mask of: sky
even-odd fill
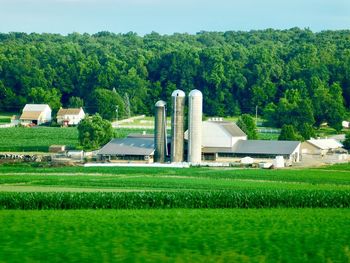
[[[126,33],[131,31],[143,35],[154,31],[161,34],[188,33],[192,34],[201,31],[219,31],[238,30],[245,31],[270,28],[279,29],[286,29],[294,27],[308,28],[316,32],[324,30],[350,29],[350,0],[28,0],[0,0],[0,32],[53,33],[67,34],[74,32],[93,34],[102,31],[108,31],[116,33]]]

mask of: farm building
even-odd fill
[[[77,125],[85,116],[84,110],[81,108],[71,108],[63,109],[65,108],[60,108],[57,114],[57,123],[65,126],[72,125]]]
[[[134,135],[126,138],[118,139],[113,139],[103,147],[97,152],[97,159],[103,161],[108,161],[112,162],[114,161],[129,162],[131,161],[136,162],[153,163],[153,158],[155,149],[154,144],[154,135]]]
[[[48,104],[26,104],[24,108],[23,109],[22,114],[20,117],[20,123],[25,126],[30,125],[38,125],[50,122],[52,118],[51,117],[51,113],[52,111]]]
[[[247,136],[234,122],[225,122],[220,120],[218,121],[206,121],[202,123],[202,159],[205,161],[213,161],[224,162],[235,161],[247,156],[258,159],[272,159],[278,156],[283,156],[285,160],[292,162],[300,162],[300,142],[298,141],[247,140]],[[185,139],[187,139],[187,130],[185,133]]]
[[[321,156],[331,153],[344,153],[348,152],[346,150],[342,148],[343,146],[341,143],[334,139],[311,139],[302,143],[301,147],[302,151],[303,154],[318,155],[323,155]]]
[[[208,160],[221,162],[234,161],[240,159],[244,157],[249,157],[260,160],[271,159],[275,158],[278,156],[283,156],[284,160],[290,163],[293,162],[300,162],[300,141],[284,141],[262,140],[239,140],[231,147],[202,147],[202,153],[204,160]]]

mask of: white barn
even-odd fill
[[[47,104],[26,104],[24,108],[20,117],[20,123],[23,125],[29,125],[33,124],[35,125],[39,125],[50,122],[52,119],[51,115],[52,111],[49,105]]]
[[[57,123],[63,125],[76,125],[85,117],[85,113],[83,109],[81,108],[69,108],[65,109],[61,107],[57,114]]]

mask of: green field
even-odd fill
[[[4,210],[0,211],[0,262],[121,262],[265,262],[350,262],[350,209],[188,209],[164,210],[92,210],[44,211],[14,211]]]
[[[47,152],[50,145],[58,144],[59,145],[66,145],[72,149],[76,148],[79,144],[78,139],[78,133],[77,128],[73,127],[68,128],[52,127],[37,127],[31,128],[17,127],[15,128],[6,128],[0,129],[0,151],[9,152]],[[131,133],[142,133],[144,130],[147,133],[153,133],[153,129],[139,129],[119,128],[115,130],[115,136],[119,138],[127,137],[126,136]]]
[[[97,262],[104,261],[143,262],[315,262],[350,262],[350,164],[337,165],[313,169],[285,169],[281,170],[196,168],[182,169],[99,167],[94,168],[74,167],[46,167],[39,164],[0,165],[0,226],[0,262],[23,262],[44,261],[49,258],[51,262]]]
[[[8,128],[0,129],[0,151],[17,152],[47,152],[50,145],[58,144],[61,145],[66,145],[74,149],[78,144],[78,132],[76,128],[41,127],[29,128],[20,127],[15,128]]]

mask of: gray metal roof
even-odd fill
[[[140,138],[131,138],[113,139],[102,148],[99,150],[97,154],[102,155],[153,155],[154,153],[154,138],[148,138],[146,137],[142,138],[138,137]]]
[[[221,121],[223,122],[215,122],[217,123],[226,131],[233,137],[237,137],[246,136],[246,134],[238,127],[236,123],[231,122],[227,122]]]
[[[283,155],[288,155],[293,153],[300,143],[299,141],[285,141],[265,140],[239,140],[233,147],[232,149],[234,153],[245,154],[271,154],[276,155],[274,154]]]
[[[300,143],[299,141],[284,141],[262,140],[240,140],[232,147],[203,147],[202,150],[203,153],[224,153],[249,154],[257,154],[278,155],[289,155],[293,153]]]

